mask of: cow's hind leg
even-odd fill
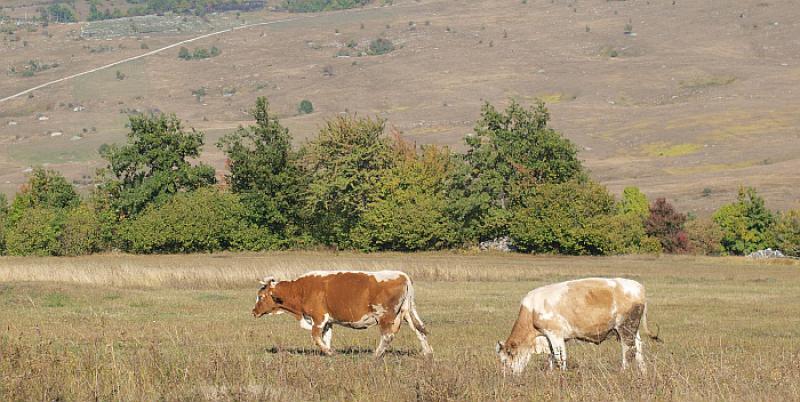
[[[431,355],[433,352],[432,348],[429,344],[427,338],[426,331],[422,322],[413,307],[409,310],[404,313],[405,320],[415,333],[421,345],[422,349],[424,355]]]
[[[646,368],[642,352],[642,345],[639,330],[643,306],[636,306],[631,311],[626,319],[616,330],[619,336],[622,349],[622,369],[626,370],[630,362],[636,361],[638,368],[643,374],[646,370]]]

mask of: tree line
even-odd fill
[[[486,102],[472,134],[464,138],[468,149],[463,155],[434,145],[415,146],[396,134],[387,136],[385,120],[346,114],[327,121],[314,138],[300,147],[293,147],[290,132],[271,114],[266,98],[258,98],[251,113],[256,122],[224,136],[215,145],[227,155],[227,174],[219,183],[214,168],[196,161],[204,144],[204,134],[185,127],[174,114],[130,115],[126,143],[101,147],[100,153],[107,165],[98,171],[96,188],[81,198],[72,185],[56,171],[36,167],[10,204],[0,196],[0,253],[12,255],[77,255],[113,250],[141,253],[175,253],[316,248],[410,251],[471,248],[483,241],[508,237],[518,252],[582,255],[653,253],[743,254],[774,246],[791,255],[800,255],[800,209],[778,214],[767,209],[762,198],[751,188],[742,188],[736,200],[716,211],[711,218],[695,218],[679,212],[664,198],[651,201],[635,187],[626,188],[619,200],[590,178],[573,143],[548,126],[550,116],[543,102],[528,108],[513,101],[503,111]]]

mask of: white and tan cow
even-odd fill
[[[401,326],[402,322],[406,321],[418,337],[425,355],[432,354],[432,349],[427,341],[427,332],[416,310],[412,282],[407,274],[397,271],[362,272],[358,271],[312,271],[290,281],[277,281],[270,277],[263,279],[252,314],[257,317],[269,314],[289,313],[299,321],[302,328],[311,330],[312,338],[325,354],[331,355],[332,325],[336,324],[355,329],[364,329],[378,325],[381,332],[381,340],[374,353],[376,357],[382,356]]]
[[[641,322],[643,331],[654,340],[658,340],[657,336],[651,335],[646,322],[647,307],[644,287],[636,281],[620,278],[587,278],[548,285],[533,290],[522,299],[520,311],[511,333],[505,342],[498,342],[496,350],[502,364],[518,374],[523,371],[533,353],[550,353],[550,369],[555,362],[564,371],[567,366],[566,341],[574,339],[600,344],[613,332],[617,334],[622,346],[622,368],[627,368],[629,362],[634,359],[642,373],[645,369],[639,330]]]

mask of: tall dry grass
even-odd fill
[[[704,276],[731,275],[718,270],[720,265],[760,267],[752,272],[736,271],[736,275],[756,275],[760,272],[784,265],[800,266],[800,261],[754,261],[741,258],[717,258],[666,256],[590,257],[535,256],[518,254],[450,252],[405,254],[401,253],[382,253],[376,254],[309,252],[277,252],[260,254],[208,254],[140,256],[124,254],[111,254],[68,258],[62,257],[0,257],[0,282],[57,282],[126,287],[217,288],[233,288],[253,285],[258,279],[268,275],[281,279],[290,279],[310,270],[401,270],[410,274],[417,281],[483,281],[556,280],[583,276],[644,275],[670,276],[690,270],[694,275]]]
[[[0,259],[0,400],[220,400],[271,400],[282,401],[347,400],[371,401],[680,400],[798,400],[800,386],[800,266],[729,259],[666,257],[565,258],[451,253],[411,254],[376,254],[276,253],[263,255],[119,256],[113,255],[63,259]],[[594,275],[634,277],[646,285],[649,297],[649,322],[659,327],[665,344],[645,343],[648,374],[620,371],[620,344],[612,339],[599,346],[569,343],[569,372],[547,372],[545,358],[535,358],[521,377],[503,377],[493,351],[494,343],[508,335],[523,294],[532,288],[557,280]],[[288,277],[317,268],[350,269],[404,269],[417,280],[417,304],[435,350],[434,359],[421,357],[415,336],[403,328],[385,359],[373,360],[371,353],[378,341],[377,330],[357,331],[334,327],[333,344],[337,356],[321,357],[306,331],[286,315],[255,320],[249,313],[255,292],[255,278],[268,273]]]

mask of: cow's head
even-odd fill
[[[272,314],[280,312],[279,306],[280,300],[276,300],[276,298],[273,294],[274,288],[277,281],[272,277],[267,277],[259,281],[261,285],[262,285],[257,294],[256,303],[252,311],[253,317],[260,317],[266,314]]]
[[[521,374],[530,360],[532,354],[550,354],[549,345],[546,337],[542,336],[538,336],[534,338],[534,345],[521,345],[512,340],[507,343],[500,341],[497,342],[495,349],[504,371],[510,369],[515,374]]]

